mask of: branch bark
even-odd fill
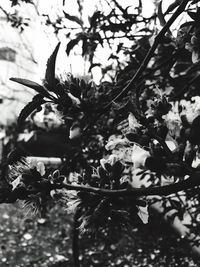
[[[115,190],[105,189],[87,186],[77,185],[68,184],[52,185],[52,189],[51,190],[64,188],[68,190],[73,190],[91,193],[98,194],[104,196],[116,197],[135,196],[133,197],[150,196],[155,195],[162,196],[166,196],[183,190],[187,190],[195,187],[200,185],[200,172],[198,172],[192,175],[188,179],[172,184],[163,186],[159,186],[144,188],[131,188],[123,189]]]
[[[123,189],[113,190],[94,187],[81,185],[74,185],[65,183],[59,184],[50,184],[45,187],[39,187],[33,190],[27,190],[23,193],[25,198],[22,198],[21,193],[16,194],[15,190],[13,191],[9,190],[7,193],[2,188],[2,195],[0,201],[0,203],[11,203],[15,202],[18,198],[21,199],[27,199],[30,195],[34,195],[40,192],[48,192],[52,190],[62,189],[79,191],[96,194],[103,196],[112,197],[127,197],[131,196],[131,197],[154,196],[165,196],[182,191],[194,188],[195,187],[200,186],[200,172],[196,172],[190,176],[190,178],[178,182],[173,184],[163,186],[159,186],[143,188],[137,188],[130,185],[129,188]]]

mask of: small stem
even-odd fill
[[[78,208],[74,215],[73,229],[72,232],[72,247],[73,255],[74,267],[80,267],[79,256],[79,236],[78,223],[78,219],[80,214],[80,210]]]

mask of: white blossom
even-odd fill
[[[138,213],[137,213],[140,218],[144,224],[147,224],[148,222],[149,215],[148,210],[148,206],[143,207],[141,206],[137,206],[138,210]]]
[[[134,165],[134,168],[143,168],[145,166],[145,162],[146,160],[150,155],[150,153],[146,150],[140,147],[139,145],[135,144],[134,143],[132,150],[132,161]]]
[[[141,125],[132,113],[130,113],[128,117],[129,126],[131,130],[135,130],[137,128],[141,127]]]

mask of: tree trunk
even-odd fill
[[[78,219],[80,214],[80,210],[79,209],[75,212],[74,217],[73,225],[72,236],[72,247],[73,255],[74,267],[80,267],[79,256],[79,234],[78,223]]]

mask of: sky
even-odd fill
[[[68,72],[72,71],[75,75],[79,74],[83,75],[88,69],[89,65],[85,65],[85,61],[81,56],[77,56],[78,50],[69,54],[71,56],[67,56],[65,52],[66,46],[70,39],[66,39],[65,35],[61,33],[59,36],[59,40],[57,39],[50,28],[45,27],[41,26],[42,18],[37,16],[37,12],[40,14],[48,14],[52,20],[56,19],[57,14],[62,14],[62,5],[63,1],[59,0],[50,0],[46,1],[42,0],[37,0],[37,11],[30,5],[27,9],[27,5],[22,3],[20,7],[17,8],[21,13],[24,8],[24,16],[31,16],[31,30],[27,29],[25,34],[28,42],[30,42],[33,50],[34,57],[38,63],[38,79],[41,79],[43,77],[47,60],[50,55],[60,39],[61,45],[60,50],[58,54],[58,61],[57,65],[60,72],[64,71]],[[107,1],[94,0],[84,0],[83,13],[83,19],[87,26],[88,17],[92,16],[93,12],[99,8],[100,2],[103,3],[103,8],[105,15],[108,10],[108,6],[105,2]],[[65,0],[65,11],[70,14],[79,16],[77,1],[75,0]],[[152,15],[154,11],[154,7],[153,0],[142,0],[143,4],[143,16],[148,17]],[[104,48],[99,51],[97,56],[101,61],[102,65],[105,65],[110,54],[109,49]],[[123,6],[131,6],[130,11],[136,7],[138,3],[138,0],[127,0],[118,2]],[[165,10],[168,5],[174,1],[170,0],[163,0],[163,9]],[[74,27],[78,25],[73,22],[68,21],[67,27]],[[5,7],[10,8],[9,1],[4,1]],[[98,70],[96,76],[94,74],[94,80],[98,81],[99,77]],[[112,1],[108,1],[108,2],[112,3]]]
[[[61,33],[59,36],[59,40],[57,39],[50,28],[45,27],[41,26],[42,18],[37,16],[37,13],[42,14],[48,14],[53,21],[56,18],[57,14],[61,14],[63,6],[62,5],[63,1],[59,0],[50,0],[46,1],[42,0],[37,0],[37,12],[36,11],[31,5],[21,4],[21,7],[17,7],[22,14],[24,9],[24,16],[31,16],[31,23],[30,21],[31,29],[26,28],[26,33],[23,34],[27,40],[31,44],[34,57],[38,63],[37,74],[39,80],[43,77],[47,60],[50,55],[60,39],[61,45],[60,50],[58,54],[58,61],[57,65],[60,72],[67,71],[65,72],[72,71],[76,74],[81,74],[82,76],[85,70],[86,72],[89,66],[85,66],[85,63],[81,56],[77,56],[78,51],[70,53],[70,56],[67,56],[65,52],[66,46],[70,39],[66,39],[65,35]],[[88,20],[88,16],[91,16],[95,10],[97,10],[100,4],[101,0],[84,0],[83,13],[83,18],[86,24]],[[78,9],[77,0],[65,0],[65,11],[70,14],[79,16]],[[143,4],[143,16],[148,17],[152,15],[154,11],[154,7],[153,0],[142,0]],[[109,50],[105,48],[100,50],[98,56],[101,61],[102,65],[106,64],[109,56]],[[138,0],[127,0],[118,2],[123,6],[131,6],[130,11],[138,4]],[[163,0],[163,10],[167,9],[166,8],[173,0]],[[9,10],[10,8],[10,1],[4,1],[3,6]],[[105,4],[106,0],[101,2],[104,4],[103,9],[106,13],[109,5]],[[77,26],[75,23],[68,21],[68,27],[72,27]],[[113,1],[108,1],[110,3]]]
[[[72,52],[69,57],[66,56],[65,49],[68,41],[64,36],[60,35],[61,42],[61,47],[58,55],[58,59],[60,72],[64,71],[68,72],[72,71],[75,75],[80,73],[81,75],[86,74],[89,67],[81,56],[76,55]],[[46,6],[44,1],[39,1],[38,9],[39,9],[41,13],[48,13],[54,19],[55,13],[59,13],[62,8],[62,1],[49,0],[48,3],[48,7]],[[88,16],[92,16],[93,12],[98,9],[100,1],[96,0],[90,1],[92,0],[84,0],[83,15],[83,19],[87,25]],[[75,15],[79,15],[78,11],[77,0],[65,0],[65,12]],[[106,65],[108,58],[110,54],[110,50],[105,47],[100,50],[97,56],[102,64],[102,65]],[[154,4],[153,6],[152,0],[143,0],[144,6],[144,16],[149,16],[153,13],[154,9]],[[118,1],[123,6],[132,6],[132,10],[137,4],[138,0],[132,1],[134,0]],[[93,78],[97,84],[101,76],[101,71],[97,68],[93,68]],[[44,67],[45,63],[50,51],[45,50],[43,56],[44,56],[40,64],[41,68],[41,72]],[[104,3],[103,10],[105,10],[105,14],[108,10],[108,6],[105,3],[105,1],[101,1]],[[73,26],[77,26],[73,22],[69,23],[68,27]],[[55,45],[54,40],[51,44]],[[51,46],[50,50],[53,48]],[[74,52],[77,54],[77,51]]]
[[[64,35],[60,34],[59,38],[61,41],[61,45],[60,50],[58,54],[58,63],[57,65],[60,73],[64,72],[73,72],[75,76],[78,74],[83,75],[87,75],[87,71],[89,68],[89,64],[87,64],[81,55],[77,55],[78,53],[81,54],[81,50],[79,53],[77,48],[67,57],[65,51],[69,39],[66,39]],[[51,32],[47,32],[45,37],[42,32],[43,38],[43,42],[41,42],[42,37],[35,40],[36,56],[39,60],[39,73],[42,75],[44,72],[46,62],[49,56],[56,45],[58,41],[52,36]],[[47,6],[45,1],[39,0],[38,3],[38,9],[41,14],[49,14],[50,18],[55,19],[56,14],[60,14],[63,7],[62,5],[62,1],[58,0],[49,0]],[[93,12],[98,9],[100,1],[98,0],[84,0],[83,13],[83,19],[87,25],[88,16],[92,16]],[[65,0],[65,11],[70,14],[79,16],[78,9],[77,0]],[[153,0],[142,0],[143,6],[143,14],[145,17],[149,17],[153,14],[155,6],[153,3]],[[97,58],[98,58],[102,65],[106,65],[108,59],[110,55],[110,50],[105,47],[103,48],[98,48]],[[129,12],[135,8],[138,4],[138,0],[127,0],[118,2],[124,7],[131,6]],[[97,67],[92,70],[93,79],[97,84],[100,80],[101,76],[101,69]],[[164,11],[165,9],[175,0],[163,0],[162,5]],[[105,3],[106,1],[102,1],[105,14],[108,10],[108,5]],[[67,27],[73,27],[77,25],[69,21]],[[38,27],[41,27],[39,22]],[[112,3],[112,1],[108,1],[108,2]]]

